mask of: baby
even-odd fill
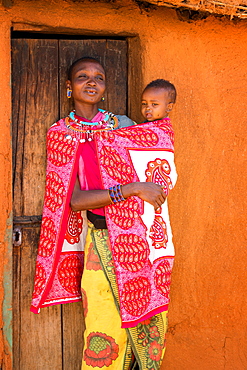
[[[163,79],[158,79],[149,83],[145,88],[142,94],[142,106],[141,110],[142,114],[146,121],[144,122],[150,121],[154,121],[163,119],[167,117],[170,111],[171,111],[176,100],[176,90],[174,85],[168,81]]]

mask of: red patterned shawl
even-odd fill
[[[169,301],[170,282],[174,256],[174,250],[167,206],[166,202],[156,213],[152,206],[137,197],[130,197],[126,201],[105,207],[106,217],[116,273],[119,293],[122,322],[122,327],[131,327],[152,316],[167,309]],[[67,140],[68,130],[64,124],[64,120],[60,120],[57,124],[53,125],[47,136],[48,159],[46,192],[36,273],[36,279],[32,306],[31,310],[37,313],[41,307],[53,304],[70,302],[80,300],[80,282],[82,271],[83,243],[86,232],[86,221],[82,227],[83,220],[78,212],[71,212],[69,202],[77,172],[78,161],[81,144],[77,141]],[[101,173],[103,188],[108,188],[117,183],[125,184],[136,181],[152,181],[163,185],[166,195],[176,182],[176,171],[174,163],[173,146],[173,131],[169,119],[139,125],[94,135]]]
[[[47,134],[47,159],[46,182],[45,196],[41,229],[40,240],[38,250],[34,288],[31,311],[39,314],[40,308],[51,305],[62,303],[81,301],[80,283],[83,267],[83,241],[85,233],[83,226],[87,225],[80,212],[73,212],[70,207],[70,200],[77,174],[80,150],[79,142],[67,138],[71,131],[65,125],[64,120],[60,120],[51,127]]]

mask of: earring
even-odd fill
[[[101,99],[102,102],[106,100],[105,99],[103,96]]]
[[[67,97],[68,99],[71,98],[72,94],[72,90],[69,88],[67,88]]]

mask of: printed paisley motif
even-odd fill
[[[147,261],[149,256],[149,247],[147,241],[138,236],[134,234],[120,234],[115,241],[113,251],[114,259],[116,259],[121,266],[123,268],[129,271],[134,272],[141,270]]]
[[[114,134],[110,131],[103,131],[98,135],[100,135],[100,139],[102,139],[106,140],[110,143],[113,143],[115,139],[115,138]]]
[[[123,305],[126,311],[133,316],[138,316],[144,313],[150,301],[151,293],[151,287],[149,282],[147,278],[141,276],[134,279],[130,280],[124,284],[124,288],[122,293]]]
[[[155,278],[154,276],[155,284],[157,289],[161,294],[167,298],[169,298],[169,294],[171,281],[171,275],[172,267],[169,262],[168,260],[163,260],[158,266],[155,271]]]
[[[159,140],[157,135],[154,131],[136,126],[135,125],[135,129],[125,129],[123,133],[120,131],[122,130],[116,131],[116,135],[121,136],[125,138],[127,138],[138,145],[140,145],[144,147],[151,147],[155,146],[158,142]]]
[[[148,167],[146,171],[145,170],[146,177],[146,181],[149,182],[153,182],[163,186],[164,187],[163,191],[167,194],[169,193],[167,192],[173,188],[172,182],[169,176],[167,176],[171,173],[171,169],[169,164],[167,160],[163,159],[156,158],[156,160],[154,161],[149,162],[147,166]]]
[[[124,162],[123,160],[114,148],[106,146],[104,146],[101,151],[100,160],[102,165],[109,176],[114,179],[117,183],[124,184],[128,183],[133,181],[133,175],[134,177],[133,171],[131,167],[128,163]]]
[[[83,220],[81,216],[81,212],[77,212],[73,211],[70,209],[70,212],[68,218],[67,231],[66,229],[65,239],[69,242],[67,243],[73,244],[78,243],[80,239],[80,234],[82,230]]]
[[[51,218],[45,217],[42,220],[42,224],[40,238],[40,242],[38,252],[39,255],[43,257],[49,257],[52,255],[55,245],[56,234],[55,227],[54,223]]]
[[[108,213],[115,224],[121,228],[122,229],[126,230],[130,228],[134,225],[136,218],[139,217],[139,205],[136,199],[130,197],[123,202],[114,204],[115,205],[110,205],[108,208]]]
[[[154,220],[153,224],[150,229],[149,236],[152,240],[152,247],[153,245],[156,249],[165,248],[168,241],[167,229],[166,224],[162,217],[156,214]]]
[[[74,255],[70,255],[63,260],[59,266],[58,273],[59,282],[65,290],[73,294],[77,294],[80,290],[81,280],[81,276],[83,268],[82,264],[78,256]]]
[[[48,160],[54,165],[58,167],[63,166],[70,162],[73,157],[74,153],[75,142],[71,141],[73,140],[68,140],[63,133],[53,132],[55,131],[49,131],[47,137],[47,148]]]
[[[54,212],[62,206],[64,197],[66,192],[65,193],[65,188],[63,183],[60,177],[56,172],[52,171],[51,172],[47,174],[46,183],[46,190],[45,205],[50,211]]]

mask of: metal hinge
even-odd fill
[[[22,242],[22,233],[21,228],[17,227],[15,229],[14,227],[13,234],[13,245],[16,246],[20,246]]]

